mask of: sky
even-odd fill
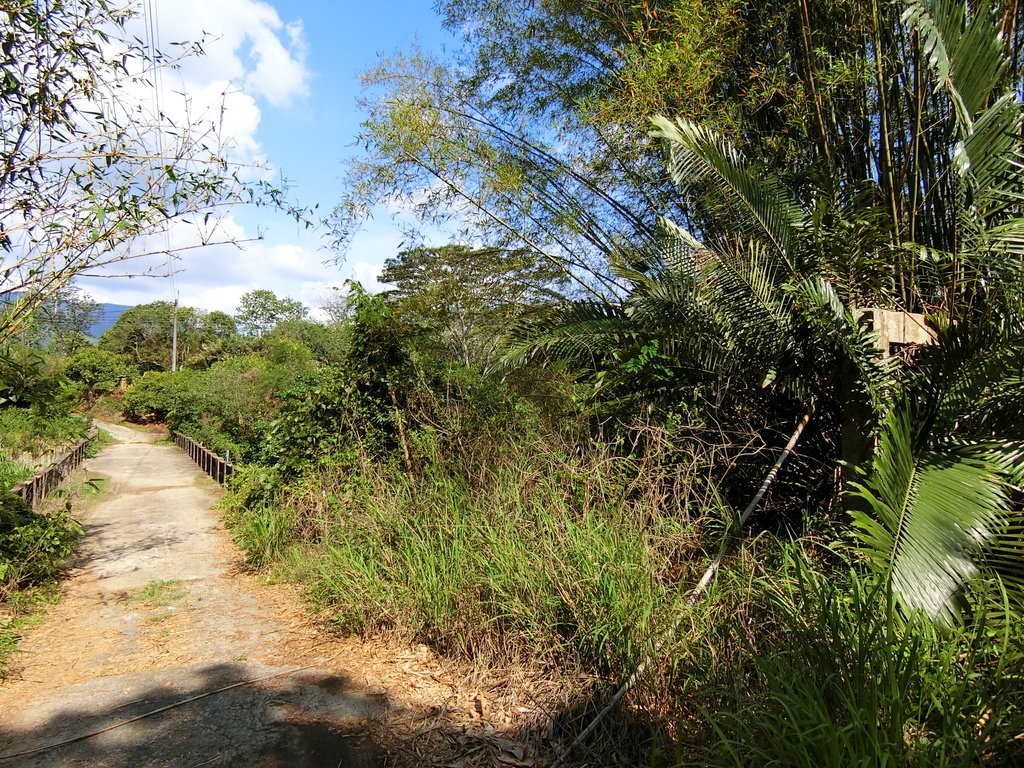
[[[341,198],[345,158],[359,151],[355,144],[363,114],[358,110],[359,73],[374,65],[378,58],[417,44],[428,51],[453,48],[457,39],[443,28],[430,0],[389,0],[384,4],[335,0],[151,0],[161,49],[168,50],[172,41],[201,41],[206,55],[185,61],[179,69],[162,73],[162,110],[171,114],[213,115],[227,138],[234,158],[262,167],[261,173],[271,180],[287,179],[291,199],[304,208],[318,207],[310,218],[324,218]],[[115,272],[79,280],[78,285],[97,301],[130,305],[177,298],[183,306],[234,312],[243,293],[260,288],[299,300],[314,309],[349,277],[374,290],[383,261],[401,250],[402,235],[390,212],[379,210],[354,239],[342,263],[337,264],[324,229],[305,229],[283,214],[265,208],[232,210],[219,225],[226,238],[244,242],[242,249],[226,244],[181,253],[168,277],[166,265],[133,263],[121,270],[137,273],[150,266],[160,277],[128,277]],[[174,243],[187,241],[193,235],[178,231],[167,236]]]

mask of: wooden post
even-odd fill
[[[864,464],[873,456],[874,446],[868,434],[868,429],[874,417],[872,407],[857,384],[859,373],[850,361],[844,361],[840,370],[840,391],[842,414],[840,457],[844,463],[841,475],[843,488],[857,476],[853,468]],[[936,334],[927,324],[923,314],[873,308],[862,310],[868,321],[868,326],[876,335],[875,344],[884,359],[907,347],[934,344]]]

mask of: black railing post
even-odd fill
[[[22,498],[24,502],[32,508],[36,507],[50,492],[61,484],[81,463],[84,458],[85,448],[95,437],[95,431],[90,431],[76,446],[59,456],[55,461],[32,477],[12,487],[11,491]]]
[[[173,432],[174,441],[177,446],[186,453],[199,468],[218,483],[223,485],[234,473],[236,469],[229,459],[221,457],[192,438],[179,432]]]

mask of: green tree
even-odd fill
[[[126,357],[141,370],[162,370],[170,368],[174,306],[165,300],[133,307],[123,312],[111,327],[100,336],[97,345],[100,350]],[[179,343],[184,342],[188,335],[187,322],[179,324]],[[186,314],[182,311],[180,317]]]
[[[465,364],[490,362],[496,353],[499,336],[508,325],[539,305],[551,301],[555,289],[564,282],[560,272],[526,249],[477,248],[454,244],[435,248],[421,247],[403,251],[385,262],[379,281],[395,287],[385,295],[395,303],[397,312],[414,325],[429,329],[440,335],[456,358]]]
[[[165,370],[171,367],[173,329],[176,317],[178,364],[185,366],[208,365],[230,346],[233,325],[230,317],[224,313],[207,313],[193,308],[178,306],[166,301],[159,301],[130,308],[121,314],[113,326],[103,333],[97,343],[100,349],[125,356],[141,370]]]
[[[131,365],[125,356],[91,346],[87,346],[76,351],[64,364],[64,374],[72,381],[78,382],[84,385],[86,398],[91,398],[98,394],[112,391],[121,379],[131,377],[134,372]]]
[[[718,401],[767,391],[783,408],[816,409],[827,426],[861,415],[858,431],[880,431],[879,446],[855,491],[870,507],[854,514],[863,553],[889,577],[902,607],[948,623],[957,620],[971,587],[986,576],[997,576],[1014,597],[1022,596],[1018,513],[1012,500],[1024,469],[1020,448],[1023,433],[1021,377],[1024,219],[1019,207],[1022,108],[1008,75],[1011,70],[997,16],[952,0],[913,1],[907,4],[906,23],[930,68],[918,80],[919,98],[934,106],[934,122],[918,128],[934,140],[923,169],[910,168],[911,176],[926,177],[937,167],[947,169],[921,211],[920,243],[901,246],[894,260],[892,198],[884,194],[838,202],[807,176],[754,163],[719,132],[683,119],[657,118],[655,134],[666,142],[672,179],[705,206],[704,221],[715,222],[702,239],[666,221],[670,244],[659,261],[620,266],[634,288],[625,303],[579,303],[554,310],[552,319],[537,325],[517,352],[540,351],[580,363],[588,356],[599,364],[595,375],[643,392],[649,372],[641,355],[653,348],[684,381],[709,384]],[[858,307],[930,309],[938,343],[920,352],[916,362],[880,358]],[[828,134],[837,147],[843,132],[838,128]],[[892,136],[893,141],[912,145],[914,138]]]
[[[275,327],[279,322],[304,319],[308,311],[302,303],[287,297],[279,298],[274,292],[264,289],[258,289],[244,294],[236,311],[236,319],[241,330],[244,334],[252,336],[261,336]]]
[[[340,252],[368,212],[381,201],[392,200],[408,206],[423,222],[469,221],[475,235],[491,246],[515,249],[527,247],[574,283],[574,289],[598,296],[619,293],[623,288],[606,269],[609,257],[655,244],[656,208],[645,193],[639,203],[629,198],[641,186],[634,176],[609,167],[592,169],[583,151],[568,152],[575,147],[570,136],[534,133],[509,124],[514,118],[490,111],[478,94],[467,93],[451,70],[417,52],[382,63],[365,77],[380,93],[368,105],[370,116],[364,125],[364,141],[371,151],[350,165],[348,193],[331,218]]]
[[[933,149],[950,143],[949,102],[936,84],[916,33],[901,23],[901,5],[860,0],[780,0],[748,7],[738,3],[685,0],[566,2],[471,0],[441,4],[449,26],[464,35],[466,58],[455,63],[433,60],[417,52],[385,60],[367,75],[366,156],[351,164],[352,191],[336,212],[336,230],[342,244],[357,220],[383,199],[406,201],[426,222],[459,213],[486,243],[530,247],[584,282],[592,296],[620,298],[631,289],[612,266],[656,251],[658,217],[667,215],[701,236],[713,237],[718,221],[714,189],[698,183],[680,199],[663,170],[659,146],[648,137],[647,118],[654,111],[688,119],[717,134],[755,163],[789,169],[784,181],[805,209],[817,216],[841,216],[849,226],[834,229],[851,258],[835,266],[868,281],[872,290],[893,279],[901,307],[913,309],[943,301],[942,286],[924,280],[931,264],[906,242],[949,252],[959,233],[949,218],[947,202],[956,196],[954,157]],[[1002,34],[998,47],[1007,57],[996,73],[1005,85],[1021,81],[1021,5],[1002,1],[988,7]],[[884,246],[887,260],[851,261]]]
[[[68,356],[83,348],[91,345],[89,331],[100,315],[100,306],[89,296],[73,285],[65,285],[54,292],[52,296],[41,302],[33,317],[29,327],[21,334],[23,338],[27,335],[34,337],[33,343],[38,346],[43,346],[50,352],[59,356]]]

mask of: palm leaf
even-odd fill
[[[785,288],[796,298],[804,320],[811,328],[809,336],[819,339],[828,351],[817,359],[808,359],[804,365],[811,367],[825,367],[822,376],[827,375],[827,367],[836,365],[838,358],[849,361],[858,375],[858,383],[876,414],[883,413],[897,384],[899,357],[881,358],[872,334],[868,331],[857,313],[844,305],[831,282],[820,278],[804,278]]]
[[[997,436],[1004,440],[1024,440],[1024,329],[1009,321],[999,323],[979,322],[962,322],[938,329],[936,344],[920,350],[905,386],[906,394],[916,402],[916,446],[930,448],[956,436],[987,441]]]
[[[1008,64],[990,2],[985,0],[968,16],[968,6],[965,0],[910,0],[904,13],[904,21],[920,35],[922,50],[931,67],[940,87],[946,91],[953,103],[961,138],[973,133],[975,116],[990,99],[995,89],[1000,85]]]
[[[965,590],[984,572],[987,552],[1005,552],[1002,535],[1009,527],[1014,516],[1008,494],[1012,475],[1020,470],[1019,452],[995,444],[950,442],[932,450],[914,450],[911,408],[905,402],[889,414],[882,424],[879,447],[865,482],[852,484],[852,494],[866,501],[871,512],[854,511],[853,520],[861,552],[876,569],[890,576],[894,594],[907,613],[922,612],[938,622],[949,625],[958,623],[965,603]]]
[[[1016,163],[1020,149],[1021,107],[1014,93],[1007,93],[1002,96],[977,119],[972,133],[963,140],[961,157],[965,164],[964,170],[970,182],[974,197],[974,203],[985,217],[989,218],[1020,200],[1020,173]]]
[[[610,303],[578,301],[555,306],[542,313],[525,318],[512,326],[503,338],[501,364],[505,366],[517,366],[539,356],[565,361],[579,361],[585,358],[592,360],[606,355],[635,338],[637,329],[625,315],[621,307]]]
[[[674,120],[661,116],[652,117],[655,127],[652,136],[665,140],[669,150],[669,173],[684,194],[690,193],[700,184],[710,184],[727,204],[736,204],[742,213],[738,223],[741,230],[755,238],[765,237],[773,244],[793,272],[796,248],[807,228],[806,217],[789,193],[775,177],[762,173],[755,173],[747,165],[739,151],[713,130],[681,118]]]

